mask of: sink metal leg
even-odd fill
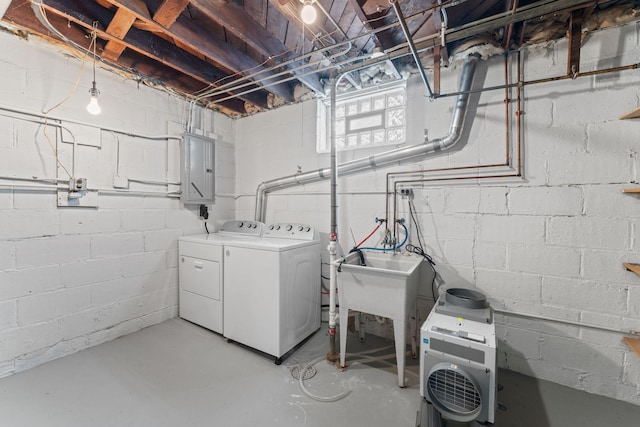
[[[401,320],[393,319],[394,332],[396,356],[397,365],[398,373],[398,383],[400,387],[405,388],[405,359],[406,337],[406,320]]]
[[[358,316],[359,326],[359,339],[362,343],[363,342],[365,338],[365,320],[366,316],[365,313],[359,312]]]

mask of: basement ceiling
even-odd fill
[[[2,20],[3,27],[22,36],[35,35],[87,54],[95,34],[95,57],[101,64],[147,84],[176,92],[200,104],[232,116],[243,116],[325,93],[329,77],[348,72],[345,82],[353,88],[376,84],[385,79],[398,79],[418,70],[407,36],[414,46],[421,67],[433,70],[430,78],[437,88],[440,67],[447,66],[456,48],[478,38],[500,49],[515,50],[525,45],[569,36],[568,73],[579,71],[580,43],[589,31],[640,19],[638,0],[609,1],[553,0],[314,0],[318,18],[314,24],[305,25],[300,18],[301,0],[12,0]],[[374,71],[359,72],[364,67]]]

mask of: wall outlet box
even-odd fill
[[[129,181],[127,177],[123,176],[116,175],[113,179],[113,186],[114,188],[123,189],[128,189],[129,187]]]
[[[69,183],[69,191],[72,192],[77,192],[86,191],[87,189],[87,179],[85,178],[70,178]]]

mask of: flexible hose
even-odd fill
[[[358,248],[368,240],[380,227],[382,223],[381,221],[370,234],[364,238],[361,242],[357,244],[354,248]]]
[[[392,248],[386,248],[368,247],[360,248],[361,250],[365,250],[386,251],[394,251],[399,249],[407,242],[409,233],[407,227],[402,223],[399,224],[404,228],[405,235],[404,238],[402,242],[396,246]]]
[[[304,394],[313,399],[322,402],[332,402],[337,401],[347,396],[352,390],[347,390],[339,394],[332,396],[327,397],[315,395],[310,392],[304,385],[304,376],[309,369],[319,362],[327,358],[323,356],[314,360],[310,363],[305,365],[303,369],[300,371],[299,378],[299,383],[300,387]]]
[[[327,397],[315,395],[308,390],[304,384],[304,377],[307,371],[308,370],[322,360],[326,360],[326,356],[322,356],[305,365],[300,371],[299,376],[299,385],[304,394],[317,401],[324,402],[334,402],[342,399],[351,393],[351,389],[345,391],[336,395]],[[358,357],[382,363],[391,366],[398,366],[380,357],[371,356],[366,353],[372,353],[390,348],[392,347],[390,346],[358,353],[347,353],[347,356],[352,357]],[[419,377],[419,375],[409,371],[407,373],[414,376]],[[360,362],[356,359],[350,363],[353,364]]]

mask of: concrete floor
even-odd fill
[[[305,395],[291,374],[291,368],[323,356],[327,350],[326,325],[278,367],[272,360],[235,344],[229,344],[220,336],[180,319],[174,319],[141,331],[0,380],[0,425],[8,427],[84,427],[243,426],[321,426],[414,427],[420,399],[417,362],[408,357],[408,388],[398,388],[395,366],[351,356],[349,369],[342,373],[323,361],[316,364],[317,374],[304,383],[312,394],[331,397],[347,389],[352,392],[340,401],[327,403],[314,400]],[[496,426],[562,426],[638,426],[640,407],[592,395],[506,371],[500,371],[499,381],[504,387],[498,399],[509,408],[496,414]],[[369,335],[363,345],[354,338],[347,346],[350,353],[363,352],[395,363],[393,342]]]

